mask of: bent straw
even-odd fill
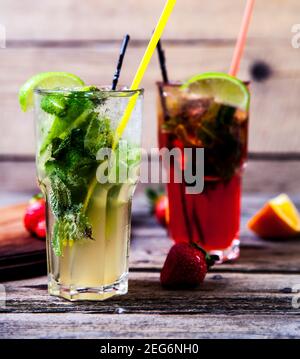
[[[160,38],[171,14],[177,0],[167,0],[167,1],[163,10],[153,33],[143,57],[140,63],[130,88],[130,90],[137,90],[143,77],[146,70]],[[135,106],[137,100],[138,94],[134,94],[130,99],[124,113],[122,118],[116,130],[114,141],[112,148],[115,149],[117,145],[119,140],[123,133],[129,120],[131,114]]]
[[[122,44],[123,45],[121,45],[119,57],[117,65],[112,82],[112,90],[114,90],[116,89],[120,74],[121,69],[122,67],[123,61],[127,47],[130,37],[127,33],[123,39]]]
[[[243,54],[246,42],[247,34],[251,19],[255,2],[255,0],[248,0],[245,9],[241,27],[238,38],[235,48],[231,65],[229,72],[230,75],[235,76],[236,76],[239,70],[241,58]]]

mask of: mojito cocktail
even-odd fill
[[[160,148],[165,147],[169,149],[178,148],[182,151],[181,163],[179,167],[174,163],[170,163],[167,169],[169,173],[169,181],[167,185],[169,204],[169,229],[170,235],[175,242],[192,242],[197,243],[211,254],[217,254],[221,261],[235,259],[239,254],[239,236],[240,214],[241,178],[247,152],[248,110],[248,100],[244,100],[243,96],[247,97],[247,90],[242,83],[232,78],[222,80],[222,75],[217,79],[211,80],[208,75],[208,79],[193,80],[184,90],[181,84],[158,84],[158,135]],[[188,161],[194,161],[193,155],[189,158],[184,157],[184,148],[204,148],[204,189],[202,193],[192,194],[187,192],[187,184],[183,181],[179,184],[174,180],[177,171],[183,171]],[[241,107],[231,103],[244,101]]]
[[[104,88],[90,87],[77,88],[48,90],[44,89],[35,89],[35,104],[37,151],[36,161],[39,184],[45,196],[47,205],[47,235],[48,281],[50,294],[73,300],[102,300],[117,294],[127,293],[128,273],[128,254],[130,234],[131,205],[132,197],[139,175],[141,128],[142,91],[113,91]],[[112,151],[115,131],[131,96],[138,96],[136,105],[126,129],[116,147]]]

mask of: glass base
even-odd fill
[[[67,286],[59,283],[51,276],[49,276],[48,285],[48,291],[50,295],[61,297],[68,300],[73,301],[81,301],[85,300],[96,301],[102,301],[112,297],[116,295],[125,295],[128,291],[128,273],[125,273],[119,280],[109,285],[96,287],[78,287],[74,285]]]
[[[232,242],[231,246],[225,249],[219,250],[213,250],[209,251],[209,254],[214,255],[218,255],[219,257],[219,261],[216,263],[223,263],[228,261],[232,261],[238,258],[240,254],[240,240],[236,239]]]

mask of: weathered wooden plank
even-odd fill
[[[300,193],[299,183],[298,179],[300,174],[300,161],[252,161],[250,160],[247,165],[244,176],[243,187],[245,193],[249,192],[261,195],[265,193],[269,195],[285,192],[291,195],[297,195]]]
[[[0,337],[9,339],[18,338],[35,338],[102,339],[124,338],[163,339],[195,339],[212,338],[224,339],[228,338],[235,339],[267,339],[300,338],[299,330],[300,320],[299,316],[289,316],[287,321],[286,315],[263,315],[255,318],[251,315],[237,315],[233,316],[221,315],[183,315],[152,315],[146,316],[142,314],[120,315],[103,314],[101,315],[73,313],[57,314],[26,314],[2,314],[0,318]]]
[[[239,259],[232,263],[226,263],[216,266],[211,270],[214,272],[220,272],[224,271],[229,272],[270,273],[278,272],[279,273],[295,273],[300,274],[300,260],[299,256],[300,248],[300,244],[299,239],[295,239],[294,242],[288,241],[285,244],[281,243],[267,242],[257,239],[249,237],[241,237],[241,254]],[[134,238],[132,246],[132,253],[131,268],[138,270],[154,270],[159,271],[163,264],[167,254],[172,244],[172,242],[164,237],[152,237],[146,234],[142,235],[134,234],[140,238]],[[142,236],[145,240],[142,244]]]
[[[251,314],[255,315],[278,314],[292,315],[299,314],[299,309],[292,307],[292,297],[296,294],[292,293],[292,288],[299,284],[299,275],[289,275],[275,274],[271,275],[261,274],[242,274],[222,273],[218,274],[210,273],[201,287],[195,290],[176,290],[172,291],[161,289],[158,273],[130,273],[129,292],[126,296],[116,297],[106,302],[71,302],[58,298],[49,296],[46,289],[46,277],[5,283],[6,293],[6,307],[1,309],[2,312],[11,313],[64,313],[68,312],[85,313],[104,313],[115,314],[119,313],[170,314],[225,314],[230,315]]]
[[[109,84],[114,71],[120,45],[113,42],[92,49],[63,48],[56,49],[46,48],[30,48],[24,49],[8,48],[1,51],[0,66],[8,70],[2,73],[3,81],[0,88],[6,96],[10,96],[15,93],[20,85],[32,75],[40,71],[59,70],[64,71],[68,70],[79,75],[88,83]],[[165,45],[167,64],[171,80],[183,80],[199,72],[214,71],[228,71],[233,51],[232,46],[219,46],[214,44],[200,46],[179,46]],[[276,41],[265,40],[247,47],[242,63],[240,77],[249,80],[249,67],[257,60],[263,60],[270,65],[273,71],[273,77],[293,79],[300,76],[298,56],[299,52],[291,47],[289,43],[283,43],[280,47]],[[124,61],[124,66],[121,76],[121,82],[129,84],[136,70],[146,46],[138,47],[130,45]],[[146,87],[161,79],[160,72],[155,55],[145,75],[143,83]],[[4,100],[16,103],[14,98],[5,97]],[[20,57],[23,61],[20,66]]]
[[[118,51],[118,44],[94,49],[6,49],[1,52],[0,63],[2,70],[2,80],[0,86],[2,117],[0,128],[1,133],[5,133],[0,143],[0,153],[34,154],[34,131],[32,117],[32,113],[23,114],[19,108],[17,93],[19,88],[24,81],[34,74],[41,71],[67,71],[78,74],[88,83],[95,83],[110,84]],[[274,74],[269,81],[261,83],[255,83],[251,86],[252,94],[250,125],[249,147],[250,151],[275,151],[280,152],[299,151],[300,146],[298,134],[300,130],[298,96],[300,85],[298,51],[291,48],[288,42],[280,46],[275,42],[271,44],[265,41],[262,45],[249,46],[242,65],[241,78],[249,79],[248,67],[257,59],[263,59],[273,68]],[[207,71],[227,71],[232,54],[232,46],[218,47],[219,46],[191,47],[166,47],[168,67],[171,79],[184,79],[196,73]],[[156,145],[156,93],[154,83],[161,78],[156,57],[151,63],[143,81],[143,85],[146,89],[144,118],[143,145],[147,150]],[[129,84],[133,77],[144,49],[131,47],[127,52],[121,77],[121,83]]]
[[[11,193],[11,197],[13,198],[20,193],[20,198],[19,202],[24,201],[24,194],[28,193],[27,194],[27,198],[30,198],[31,194],[39,192],[36,180],[36,176],[35,163],[33,162],[28,163],[26,162],[14,163],[16,162],[0,162],[0,175],[1,191],[0,198],[4,200],[4,204],[1,200],[1,207],[8,202],[7,196]]]
[[[165,0],[142,1],[126,0],[117,3],[109,0],[88,0],[83,8],[81,0],[65,0],[58,1],[46,0],[39,2],[32,0],[24,0],[20,2],[16,0],[2,0],[0,22],[6,26],[8,37],[14,39],[25,39],[29,38],[42,39],[84,39],[89,38],[94,39],[121,38],[127,31],[134,38],[148,38],[164,4]],[[236,38],[244,6],[244,1],[229,0],[200,2],[196,0],[178,1],[164,35],[171,38]],[[300,9],[298,0],[260,0],[256,2],[256,7],[250,32],[251,37],[268,37],[289,38],[292,24],[299,22],[298,15]]]

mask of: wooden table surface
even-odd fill
[[[47,295],[46,277],[41,277],[4,283],[7,297],[5,308],[1,307],[0,322],[0,338],[7,338],[296,338],[300,338],[300,308],[292,304],[292,299],[300,304],[300,295],[294,292],[300,291],[300,239],[281,241],[265,241],[257,239],[246,230],[245,222],[265,201],[265,196],[244,196],[243,203],[242,228],[241,238],[242,242],[241,255],[239,260],[232,264],[218,265],[208,274],[204,284],[196,290],[170,291],[162,289],[159,283],[159,271],[171,243],[165,232],[148,213],[144,198],[136,197],[134,206],[130,269],[129,294],[103,302],[71,302]]]

